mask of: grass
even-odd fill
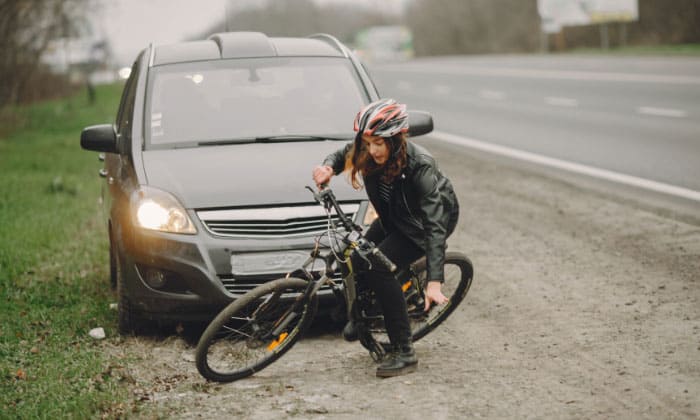
[[[677,44],[675,45],[660,45],[638,46],[616,47],[612,47],[607,50],[599,48],[576,48],[566,53],[582,53],[622,55],[645,55],[668,56],[700,56],[700,44]]]
[[[80,131],[84,126],[114,121],[122,86],[101,86],[97,92],[97,102],[89,106],[84,92],[70,98],[1,110],[0,119],[0,315],[0,418],[75,418],[120,416],[128,399],[120,362],[105,355],[101,343],[89,337],[88,331],[96,327],[103,327],[108,337],[117,337],[115,313],[108,308],[114,300],[108,281],[108,247],[99,200],[101,184],[97,172],[100,167],[96,153],[84,151],[79,146]]]

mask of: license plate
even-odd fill
[[[231,254],[231,273],[234,275],[253,275],[280,274],[290,272],[300,268],[309,256],[309,251],[300,250],[298,251],[280,251],[255,253]],[[323,268],[323,262],[319,260],[314,263],[314,271],[318,270]]]

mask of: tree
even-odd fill
[[[466,54],[481,53],[534,51],[539,44],[539,19],[536,0],[414,0],[408,10],[406,19],[414,34],[414,45],[417,55]]]
[[[625,23],[609,23],[608,28],[611,46],[634,45],[648,45],[694,43],[700,43],[700,0],[638,0],[639,17],[637,21]],[[565,40],[565,48],[578,48],[583,47],[596,48],[600,46],[600,29],[598,25],[586,25],[584,26],[565,27],[558,36]]]
[[[312,0],[269,0],[260,6],[236,11],[229,16],[227,22],[215,24],[207,31],[197,38],[206,38],[212,33],[219,32],[227,29],[231,31],[258,31],[263,32],[270,36],[304,36],[321,32],[330,34],[345,42],[353,42],[355,34],[361,29],[376,25],[394,24],[400,22],[401,17],[377,12],[360,6],[348,4],[334,4],[320,5]]]
[[[0,58],[0,107],[10,103],[16,103],[32,97],[29,82],[41,68],[40,59],[52,39],[76,35],[86,24],[86,14],[90,0],[0,0]]]

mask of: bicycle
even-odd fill
[[[318,308],[318,293],[322,287],[330,288],[335,299],[344,306],[348,319],[355,323],[359,340],[376,362],[381,361],[389,348],[389,344],[378,303],[369,289],[357,282],[357,274],[371,268],[372,264],[380,264],[396,273],[396,266],[371,242],[362,235],[362,228],[345,215],[330,188],[324,188],[317,192],[307,187],[326,211],[328,218],[328,227],[324,235],[328,237],[328,252],[322,255],[319,237],[307,260],[295,271],[282,278],[265,283],[249,291],[223,309],[211,322],[202,334],[196,349],[196,366],[202,377],[217,382],[230,382],[250,376],[271,364],[292,348],[312,322]],[[424,295],[426,263],[424,257],[395,275],[401,282],[408,307],[413,341],[417,341],[432,331],[448,317],[462,301],[470,289],[473,276],[473,268],[469,259],[461,253],[447,252],[445,262],[445,281],[441,290],[450,300],[442,305],[433,305],[428,312],[424,311]],[[336,213],[340,226],[332,219],[332,210]],[[342,287],[332,280],[342,276]],[[319,260],[324,263],[322,269],[314,269]]]

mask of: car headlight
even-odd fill
[[[374,220],[378,218],[378,215],[375,209],[371,203],[368,203],[368,206],[364,216],[363,225],[367,226],[371,225]]]
[[[174,233],[191,234],[195,234],[197,231],[184,208],[173,195],[161,190],[151,187],[141,186],[138,190],[134,192],[131,203],[133,218],[137,226],[148,229]]]

